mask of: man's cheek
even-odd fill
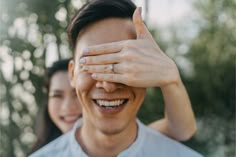
[[[79,74],[76,80],[76,84],[77,88],[76,86],[77,90],[78,90],[82,92],[86,92],[90,89],[94,82],[95,81],[91,78],[91,74],[90,74],[83,72]]]

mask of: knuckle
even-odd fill
[[[133,47],[134,45],[134,40],[130,39],[128,40],[126,40],[125,43],[125,47]]]
[[[106,65],[108,66],[104,66],[103,68],[105,72],[110,72],[111,70],[111,69],[110,65]]]
[[[126,81],[128,85],[132,85],[135,84],[139,74],[138,73],[136,70],[134,70],[133,66],[128,66],[127,69],[125,80],[126,80],[125,83]]]
[[[130,61],[128,62],[132,61],[131,62],[135,60],[136,60],[136,56],[134,52],[130,50],[126,51],[123,52],[121,58],[122,56],[122,60],[126,61]]]
[[[137,47],[128,47],[130,48],[126,48],[122,51],[121,56],[122,59],[128,61],[134,61],[138,59],[138,52],[139,52]]]
[[[138,70],[137,66],[138,68],[138,65],[131,61],[126,61],[128,62],[125,62],[123,66],[124,66],[125,71],[129,73],[129,74],[133,74],[136,73],[137,69]]]
[[[132,44],[132,40],[130,39],[129,39],[125,41],[124,44],[126,46],[128,46]]]
[[[130,40],[132,39],[125,41],[125,43],[124,48],[127,49],[132,49],[136,47],[136,45],[134,41],[135,40]]]
[[[131,74],[134,72],[134,66],[131,64],[127,65],[126,64],[126,68],[130,75]]]

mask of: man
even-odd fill
[[[183,91],[183,86],[176,66],[172,60],[161,51],[146,28],[141,19],[141,8],[135,10],[135,6],[130,0],[119,0],[115,1],[107,0],[95,0],[85,5],[73,19],[68,29],[69,33],[69,37],[74,50],[74,58],[69,65],[71,84],[76,90],[77,95],[83,109],[83,122],[79,121],[71,132],[59,138],[31,156],[33,157],[44,156],[85,157],[83,156],[100,157],[158,157],[197,157],[202,156],[177,142],[144,126],[141,122],[135,118],[145,96],[146,87],[156,86],[161,88],[166,104],[173,104],[181,98],[185,100],[186,95]],[[181,92],[181,97],[177,98]]]

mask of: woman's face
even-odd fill
[[[82,110],[76,95],[75,91],[70,85],[67,71],[60,71],[55,73],[52,77],[50,81],[49,93],[48,98],[49,96],[48,105],[48,109],[49,115],[51,119],[58,128],[64,133],[68,131],[72,128],[74,124],[77,120],[79,118],[82,116]]]

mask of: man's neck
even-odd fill
[[[89,127],[85,124],[82,125],[81,128],[77,129],[76,134],[76,138],[84,152],[90,156],[93,157],[114,157],[127,148],[135,141],[137,134],[138,130],[137,125],[136,123],[132,123],[123,131],[119,133],[115,134],[106,134],[97,129]]]

